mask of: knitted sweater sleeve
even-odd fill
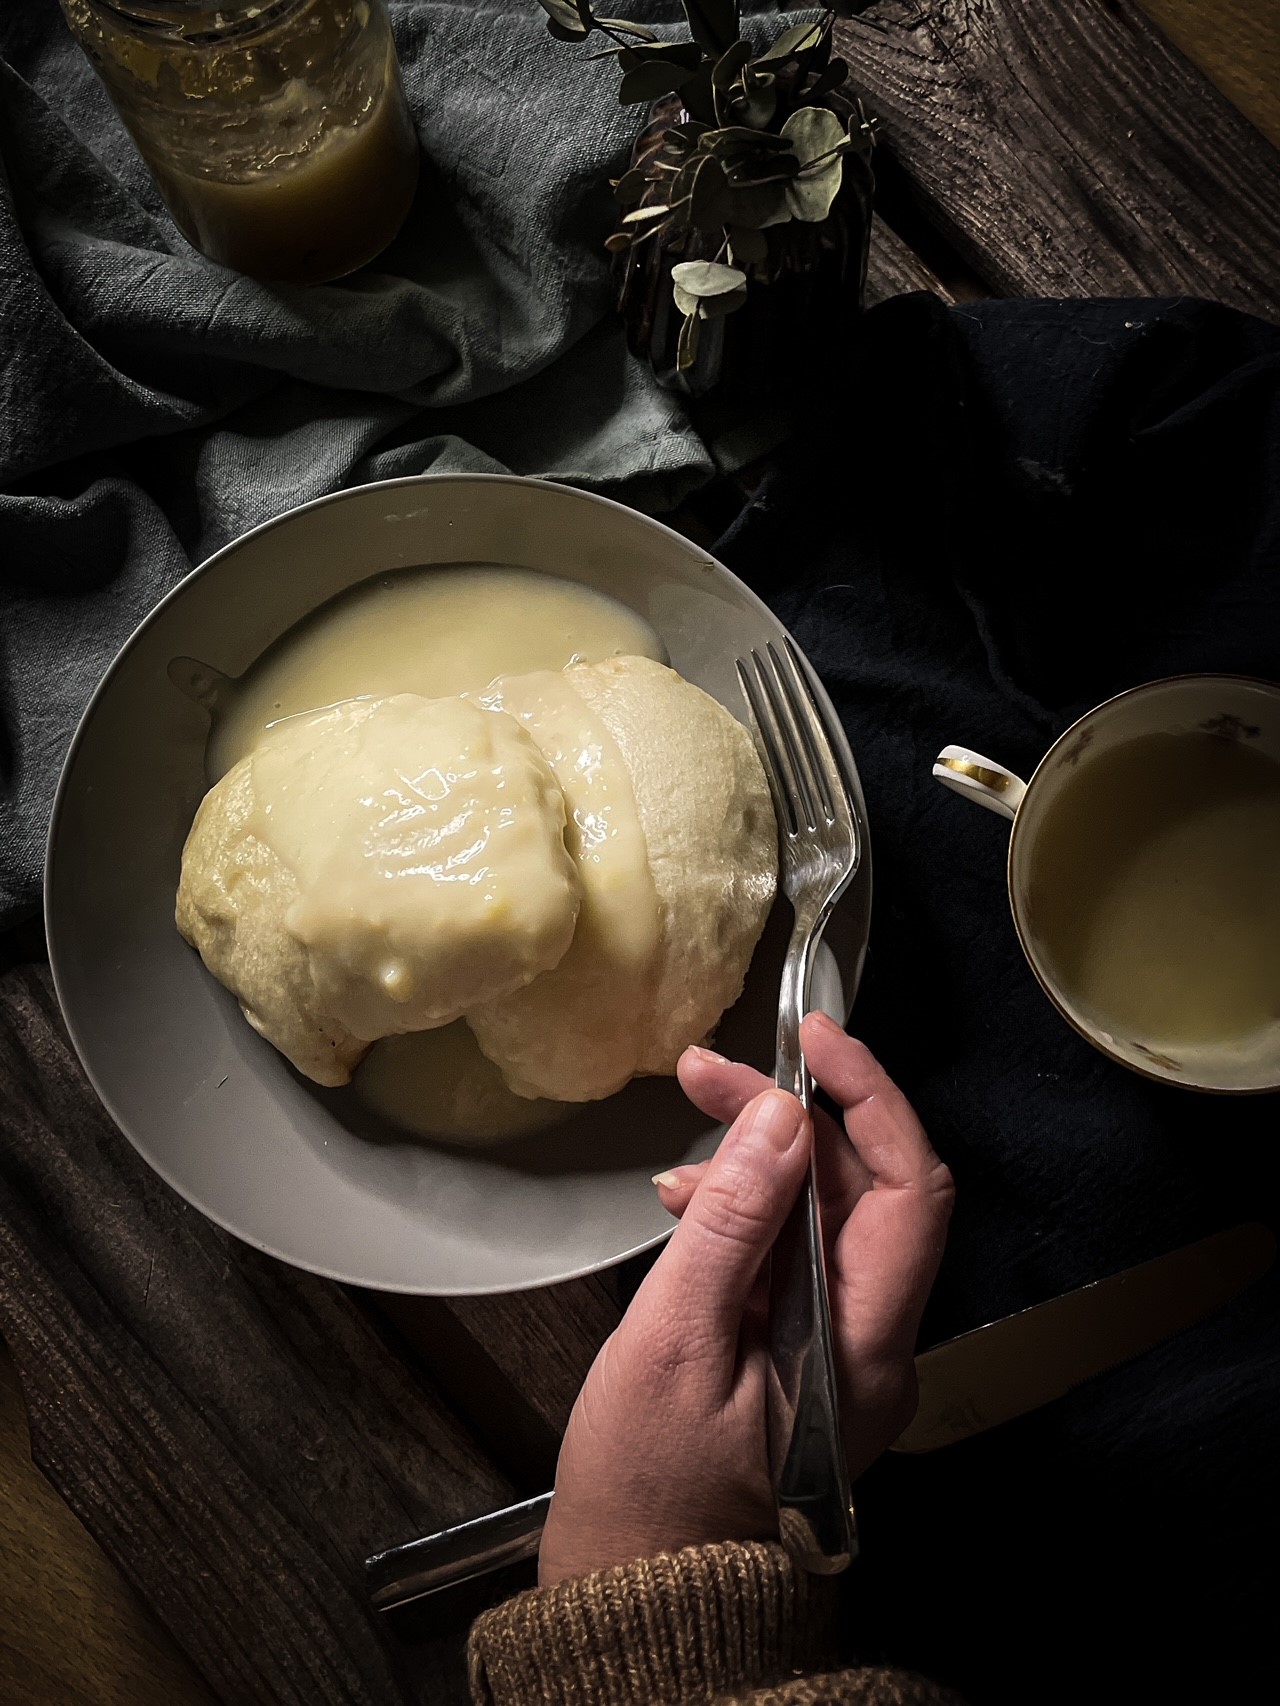
[[[725,1543],[635,1562],[525,1593],[483,1614],[473,1626],[469,1646],[470,1683],[475,1706],[733,1706],[959,1706],[954,1697],[920,1677],[866,1666],[834,1672],[835,1584],[804,1574],[776,1543]]]

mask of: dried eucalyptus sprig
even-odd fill
[[[687,42],[663,43],[647,25],[595,15],[590,0],[539,0],[557,39],[581,43],[597,31],[614,44],[589,58],[616,57],[622,75],[619,96],[624,105],[675,96],[683,112],[612,187],[624,213],[606,246],[616,254],[691,228],[714,241],[715,259],[684,261],[672,267],[673,298],[682,319],[677,368],[687,371],[696,359],[700,325],[743,306],[752,274],[767,276],[770,248],[767,230],[793,220],[814,224],[827,220],[843,180],[846,158],[852,156],[868,177],[874,126],[858,101],[840,94],[848,67],[831,53],[832,12],[815,22],[793,26],[760,53],[741,33],[738,0],[682,0],[692,39]]]

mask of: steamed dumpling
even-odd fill
[[[567,846],[577,862],[582,900],[573,942],[558,965],[515,996],[478,1006],[467,1017],[479,1044],[518,1095],[579,1102],[611,1095],[635,1074],[659,940],[658,900],[630,776],[607,726],[575,688],[576,670],[505,677],[492,685],[482,701],[520,720],[548,759],[567,803]]]
[[[185,846],[175,919],[182,935],[199,952],[209,972],[237,996],[246,1019],[304,1074],[321,1085],[345,1084],[368,1046],[326,1011],[315,986],[309,954],[287,929],[286,917],[298,894],[297,878],[250,828],[258,811],[248,759],[235,766],[203,800]]]
[[[514,994],[473,1008],[467,1019],[482,1048],[519,1094],[565,1101],[591,1100],[611,1094],[636,1074],[671,1074],[684,1048],[708,1035],[737,997],[773,899],[776,879],[776,829],[767,783],[750,735],[721,705],[669,669],[646,658],[634,657],[572,667],[560,674],[504,678],[491,687],[485,702],[519,719],[546,753],[567,803],[569,845],[578,863],[583,902],[573,945],[557,966]]]
[[[576,866],[565,846],[565,803],[546,760],[515,720],[460,700],[397,695],[384,700],[352,700],[282,722],[205,796],[184,849],[176,922],[215,976],[237,994],[251,1023],[305,1073],[322,1084],[343,1084],[374,1038],[446,1025],[477,1004],[512,993],[561,960],[573,936],[581,893]]]

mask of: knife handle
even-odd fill
[[[390,1610],[536,1556],[553,1494],[548,1493],[373,1555],[365,1561],[366,1583],[372,1604],[379,1610]]]

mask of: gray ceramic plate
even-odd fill
[[[596,1270],[657,1243],[671,1228],[649,1180],[657,1169],[710,1154],[720,1134],[665,1080],[640,1081],[607,1103],[589,1105],[562,1128],[499,1150],[458,1152],[376,1130],[350,1096],[309,1085],[258,1037],[174,929],[173,906],[183,842],[203,790],[208,715],[170,681],[171,660],[190,657],[237,677],[280,635],[326,600],[372,575],[415,564],[504,563],[569,576],[631,605],[657,629],[677,670],[743,717],[734,664],[738,654],[784,633],[766,607],[729,572],[680,535],[614,502],[551,484],[498,476],[425,476],[350,490],[290,512],[226,547],[183,581],[142,624],[115,661],[86,711],[63,771],[50,836],[45,899],[50,952],[62,1009],[83,1063],[111,1114],[149,1164],[188,1201],[238,1237],[291,1263],[351,1283],[409,1293],[458,1294],[529,1288]],[[745,994],[720,1031],[721,1047],[768,1070],[785,917],[779,906],[754,961]],[[868,853],[829,933],[822,1005],[847,1013],[861,971],[871,907]]]

